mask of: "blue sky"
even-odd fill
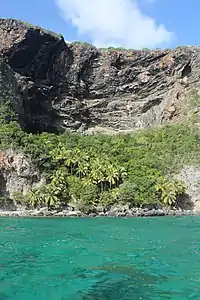
[[[86,41],[101,47],[112,46],[119,46],[139,49],[145,47],[153,48],[172,47],[180,45],[200,44],[199,34],[200,22],[199,11],[200,13],[200,0],[107,0],[35,0],[31,1],[27,0],[1,0],[1,18],[8,17],[24,20],[28,22],[62,34],[69,41],[77,40]]]

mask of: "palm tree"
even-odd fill
[[[36,206],[40,206],[43,201],[43,198],[41,193],[39,189],[37,190],[31,190],[28,195],[28,202],[31,207],[35,208]]]
[[[97,158],[98,159],[93,160],[91,167],[90,177],[91,177],[94,184],[100,184],[101,186],[101,191],[105,190],[104,189],[104,183],[106,179],[105,175],[105,171],[101,161]]]
[[[56,185],[54,186],[64,184],[66,183],[68,174],[66,169],[61,168],[57,170],[50,176],[51,181],[51,185],[52,184]]]
[[[85,177],[82,179],[83,185],[84,187],[89,185],[93,185],[93,181],[91,177]]]
[[[50,154],[55,162],[61,161],[65,158],[67,150],[63,145],[62,143],[59,143],[57,147],[51,151],[50,150]]]
[[[87,175],[89,172],[89,163],[86,161],[79,161],[78,166],[77,175],[78,173],[79,178],[81,178],[85,176],[87,176]]]
[[[173,206],[175,205],[177,198],[185,192],[186,188],[185,184],[183,182],[176,180],[169,180],[163,177],[161,177],[157,180],[156,187],[155,185],[156,190],[159,194],[160,198],[164,205]]]
[[[45,202],[49,210],[51,206],[55,206],[58,202],[59,200],[59,196],[61,192],[61,188],[58,186],[54,186],[50,185],[46,190],[46,192],[44,196]]]
[[[72,150],[67,150],[65,153],[64,157],[63,158],[65,163],[65,167],[66,165],[70,170],[71,175],[72,173],[72,167],[74,162],[73,158],[73,154]]]
[[[85,175],[86,177],[89,172],[90,168],[89,160],[89,156],[85,153],[80,153],[80,157],[78,163],[78,168],[77,173],[79,177],[80,178],[84,177]]]
[[[122,183],[125,179],[127,175],[126,169],[123,167],[117,167],[117,169],[119,177],[119,181],[116,183],[118,184]]]
[[[106,178],[109,183],[111,189],[112,187],[112,186],[116,184],[116,183],[119,179],[119,174],[117,170],[117,168],[116,168],[111,164],[110,163],[107,167],[106,172],[107,177]]]

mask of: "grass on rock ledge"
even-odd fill
[[[6,121],[1,114],[0,139],[0,150],[11,149],[24,152],[38,167],[45,177],[46,183],[37,190],[33,190],[25,197],[16,193],[15,200],[25,204],[29,207],[40,207],[46,204],[50,209],[71,202],[79,209],[86,213],[93,210],[96,206],[100,205],[106,208],[115,203],[128,203],[133,207],[141,207],[162,205],[167,206],[176,206],[176,202],[179,196],[185,192],[186,186],[181,182],[174,179],[173,175],[179,171],[184,164],[197,165],[200,161],[200,151],[199,136],[195,127],[185,124],[163,126],[140,131],[136,133],[110,136],[104,135],[86,136],[73,133],[58,135],[48,133],[36,134],[28,134],[21,129],[16,121]]]

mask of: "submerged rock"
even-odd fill
[[[168,279],[164,276],[158,276],[146,273],[142,270],[137,269],[135,266],[122,266],[116,265],[115,266],[113,262],[112,265],[105,265],[93,267],[90,268],[91,271],[95,271],[97,273],[95,282],[83,295],[81,299],[86,300],[110,300],[114,299],[118,300],[122,299],[127,296],[127,299],[143,299],[139,298],[151,294],[154,289],[154,285],[161,281],[163,282]],[[145,295],[143,294],[145,289]]]

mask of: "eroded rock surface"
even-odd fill
[[[20,96],[18,92],[18,85],[17,74],[13,71],[9,65],[5,63],[4,59],[0,56],[0,106],[2,106],[2,104],[8,103],[10,100],[12,104],[12,109],[16,112],[16,116],[18,120],[21,124],[23,126],[24,113],[23,100]],[[11,116],[3,116],[3,111],[1,107],[0,107],[1,117],[4,117],[8,119],[3,121],[10,121],[9,118]]]
[[[33,26],[11,19],[0,19],[0,52],[8,64],[16,74],[18,86],[18,95],[23,101],[23,120],[26,130],[31,132],[42,131],[54,131],[71,130],[112,133],[121,130],[129,131],[157,124],[179,121],[183,116],[183,109],[188,90],[199,85],[200,69],[200,47],[180,47],[173,50],[140,51],[132,50],[102,50],[88,44],[73,43],[66,44],[63,37]]]
[[[184,166],[181,171],[179,175],[178,174],[178,179],[179,179],[183,180],[187,187],[187,198],[184,204],[185,204],[185,206],[184,208],[191,208],[191,204],[193,204],[193,206],[196,211],[200,211],[200,169],[199,167],[189,166]],[[188,207],[185,207],[187,206],[188,204]]]
[[[11,150],[1,151],[0,154],[0,196],[6,198],[11,198],[15,193],[26,194],[30,189],[35,187],[39,187],[41,180],[41,176],[39,171],[25,155],[21,153],[17,153]]]

